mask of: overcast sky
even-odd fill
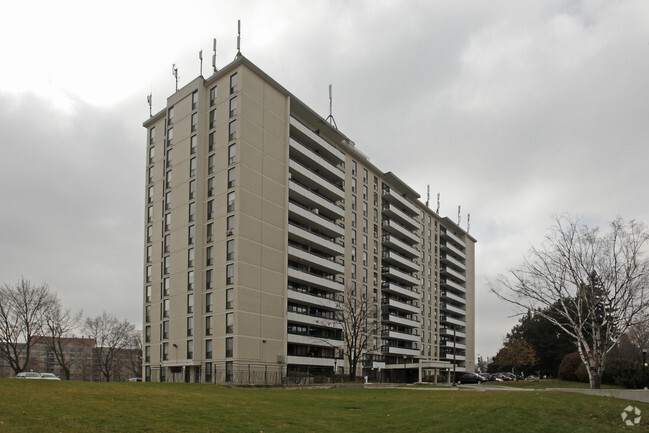
[[[648,0],[590,1],[567,0],[293,1],[97,1],[14,1],[3,6],[0,57],[0,283],[16,283],[22,276],[36,283],[47,282],[67,307],[95,316],[105,311],[141,325],[143,257],[143,217],[146,133],[140,124],[149,117],[146,95],[152,92],[154,113],[163,108],[175,85],[170,66],[176,62],[182,86],[200,74],[198,51],[204,50],[204,76],[211,75],[212,38],[217,37],[217,66],[228,64],[236,53],[237,18],[242,20],[242,53],[324,118],[328,115],[328,84],[333,84],[333,111],[338,126],[382,171],[393,171],[426,199],[426,185],[430,185],[432,209],[441,193],[440,213],[455,220],[461,204],[461,225],[465,227],[470,212],[470,232],[478,241],[476,252],[476,355],[493,356],[516,320],[514,310],[490,293],[486,282],[520,263],[528,249],[541,241],[555,214],[569,212],[601,227],[618,215],[648,223],[649,151],[649,6]]]

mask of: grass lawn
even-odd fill
[[[101,383],[0,379],[0,432],[265,432],[396,432],[400,433],[417,432],[610,432],[634,429],[645,432],[649,425],[649,404],[633,402],[645,415],[640,426],[624,428],[620,415],[629,402],[616,399],[568,393],[541,391],[533,392],[480,392],[464,390],[380,389],[231,389],[211,385],[140,383]]]

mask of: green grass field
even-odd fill
[[[589,389],[589,383],[567,381],[555,379],[543,379],[536,381],[523,380],[517,381],[495,382],[489,382],[488,385],[494,385],[521,388],[537,389],[560,388],[566,388]],[[603,384],[600,389],[623,389],[622,387],[611,385],[607,385]]]
[[[569,432],[646,431],[649,426],[649,404],[632,402],[646,415],[639,426],[624,428],[620,415],[629,402],[622,400],[569,393],[542,391],[492,391],[400,389],[233,389],[209,385],[141,383],[91,383],[79,382],[0,379],[0,432],[311,432]]]

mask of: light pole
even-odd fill
[[[646,359],[646,355],[648,350],[645,346],[645,348],[642,348],[643,359],[642,364],[642,387],[644,390],[645,386],[645,371]]]

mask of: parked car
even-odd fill
[[[143,380],[139,377],[134,377],[127,379],[126,382],[140,382]]]
[[[515,376],[513,374],[504,372],[498,372],[500,373],[495,373],[492,375],[496,378],[501,380],[502,381],[508,381],[515,380]]]
[[[51,380],[60,380],[60,378],[54,374],[52,373],[41,373],[41,377],[42,379]]]
[[[456,382],[459,384],[466,384],[475,383],[479,384],[486,381],[486,379],[479,375],[475,373],[463,373],[457,378]]]
[[[477,373],[481,376],[487,381],[494,381],[496,380],[491,374],[487,373]]]
[[[532,375],[528,376],[524,379],[527,380],[537,381],[539,380],[539,376],[535,375]]]
[[[21,372],[16,375],[16,378],[23,379],[40,379],[42,378],[40,374],[35,372]]]

